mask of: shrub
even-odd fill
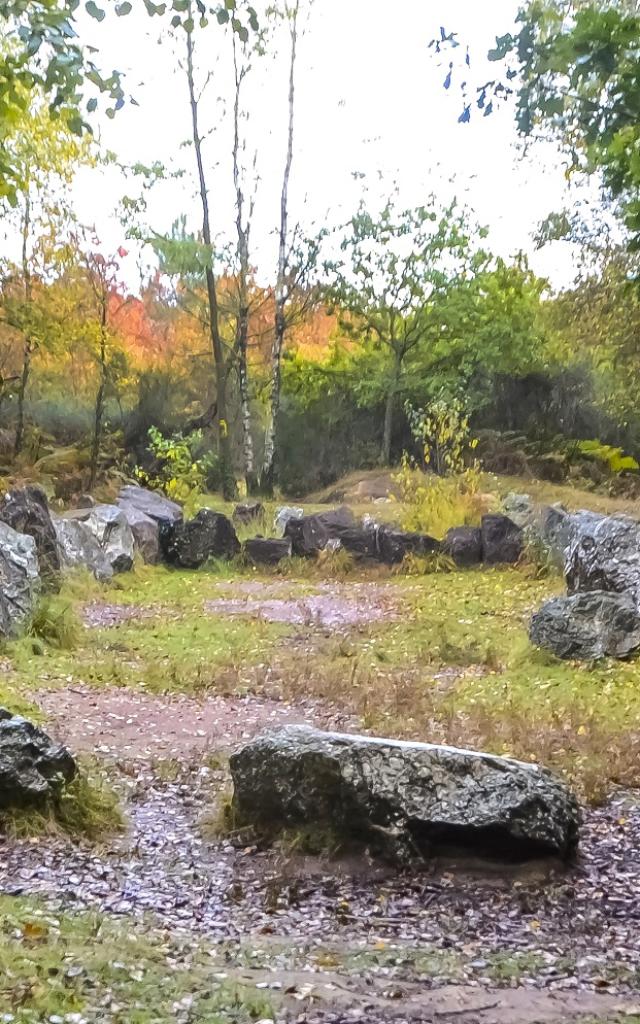
[[[156,427],[150,427],[148,432],[149,450],[157,461],[159,469],[155,475],[139,467],[135,471],[135,476],[141,483],[161,488],[167,496],[174,500],[185,502],[203,491],[214,473],[216,460],[211,453],[198,453],[202,440],[202,430],[197,430],[186,436],[175,434],[165,438]]]
[[[53,647],[63,650],[70,650],[74,648],[77,642],[81,626],[78,616],[73,605],[68,598],[61,595],[51,595],[41,599],[36,608],[31,624],[31,634]]]

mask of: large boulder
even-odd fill
[[[520,559],[524,545],[523,530],[507,516],[499,514],[488,514],[481,517],[481,533],[482,561],[486,564],[515,564]]]
[[[112,568],[115,573],[127,572],[132,568],[135,551],[135,544],[132,530],[122,509],[116,506],[107,504],[97,506],[89,510],[84,521],[96,538]]]
[[[119,506],[127,521],[133,535],[135,546],[145,562],[151,564],[157,563],[160,559],[160,542],[159,538],[160,526],[158,520],[151,517],[134,505],[124,501]]]
[[[182,568],[198,568],[209,558],[232,559],[240,550],[240,544],[231,521],[224,514],[208,509],[201,509],[193,519],[185,522],[162,526],[160,534],[161,548],[166,559],[169,563]]]
[[[482,537],[480,527],[462,526],[452,528],[448,530],[442,542],[441,549],[443,553],[447,555],[460,567],[470,567],[480,564],[482,557]]]
[[[71,569],[86,568],[101,582],[105,582],[113,578],[114,572],[111,564],[96,537],[88,525],[79,518],[67,517],[54,517],[53,522],[55,530],[63,567]]]
[[[37,552],[40,575],[44,586],[53,589],[59,589],[61,564],[55,530],[49,510],[47,498],[43,490],[35,485],[29,485],[22,488],[17,488],[8,492],[0,502],[0,520],[19,533],[28,535],[34,539]]]
[[[0,637],[10,638],[17,636],[28,623],[33,613],[41,587],[35,540],[31,537],[17,532],[5,523],[0,521]]]
[[[569,593],[588,592],[593,590],[628,594],[640,608],[640,525],[636,520],[624,515],[604,516],[588,512],[580,512],[572,517],[572,530],[565,563],[565,576]]]
[[[398,864],[426,862],[436,850],[451,848],[464,849],[474,854],[515,861],[552,853],[567,858],[578,844],[579,808],[570,790],[547,769],[510,759],[443,746],[323,732],[304,726],[286,726],[252,740],[229,760],[234,787],[233,804],[237,822],[273,833],[285,826],[329,827],[347,842],[359,842]]]
[[[381,526],[377,531],[377,543],[379,559],[386,564],[392,565],[401,563],[407,555],[424,556],[438,552],[441,546],[439,541],[428,535],[414,532],[404,532]]]
[[[530,628],[530,639],[536,646],[546,649],[561,658],[593,660],[608,656],[618,658],[625,658],[640,648],[640,615],[630,595],[593,591],[556,598],[548,601],[533,615]]]
[[[177,523],[183,520],[183,512],[181,506],[161,493],[134,485],[126,485],[121,488],[116,504],[121,508],[132,507],[159,523]]]
[[[277,565],[282,561],[291,557],[292,551],[291,541],[286,538],[262,538],[258,537],[247,540],[243,545],[243,552],[247,560],[254,565]]]
[[[291,539],[294,554],[303,557],[315,556],[324,549],[330,540],[343,540],[344,532],[357,529],[355,518],[351,510],[344,505],[336,509],[301,517],[297,519],[292,518],[287,521],[284,531],[284,536]],[[352,546],[356,546],[354,537]]]
[[[66,784],[72,781],[76,773],[76,764],[70,752],[63,746],[55,744],[43,730],[26,720],[0,708],[0,809],[29,806],[43,806],[60,793]]]

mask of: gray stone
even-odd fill
[[[35,540],[31,537],[17,532],[4,522],[0,522],[0,636],[8,638],[18,636],[31,619],[41,587]]]
[[[573,518],[561,504],[537,505],[529,495],[509,493],[504,499],[503,508],[506,515],[518,526],[523,529],[525,543],[535,556],[560,568],[564,567],[566,549],[571,538]]]
[[[640,523],[627,516],[605,516],[583,511],[573,516],[571,534],[565,565],[565,576],[569,593],[588,592],[593,590],[628,594],[640,608]]]
[[[105,582],[113,577],[114,571],[96,537],[87,524],[79,518],[63,516],[53,518],[53,522],[63,567],[68,569],[85,568],[89,570],[98,581]]]
[[[579,811],[575,798],[561,781],[544,768],[506,758],[449,747],[323,732],[304,726],[287,726],[254,739],[229,759],[234,786],[233,805],[239,823],[274,833],[281,827],[307,825],[332,828],[347,842],[358,842],[398,864],[423,863],[438,850],[455,848],[504,860],[519,860],[552,853],[566,858],[573,853],[578,841]]]
[[[230,559],[240,552],[240,544],[231,521],[224,514],[208,509],[201,509],[194,518],[186,522],[162,526],[160,533],[160,541],[163,554],[169,563],[184,568],[197,568],[210,558]]]
[[[277,509],[274,520],[274,529],[278,536],[284,536],[286,526],[290,519],[301,519],[304,515],[304,510],[302,507],[282,506]]]
[[[151,517],[134,505],[124,501],[119,506],[132,532],[136,548],[146,563],[155,564],[160,560],[160,543],[159,539],[160,525],[157,519]]]
[[[530,628],[530,639],[535,645],[550,651],[559,658],[593,660],[608,656],[618,658],[625,658],[640,648],[640,615],[630,595],[593,591],[549,600],[533,615]]]
[[[84,521],[96,538],[113,570],[116,573],[129,571],[133,565],[135,546],[133,534],[123,510],[113,505],[99,505],[87,511],[88,515]]]
[[[510,492],[504,498],[502,504],[504,513],[517,525],[525,530],[534,520],[536,516],[538,507],[533,500],[528,494],[521,494]]]
[[[277,565],[283,560],[291,557],[292,551],[291,541],[286,538],[254,538],[246,541],[243,545],[243,551],[248,561],[255,565]]]
[[[482,543],[481,530],[477,527],[464,526],[451,528],[446,534],[442,543],[442,552],[452,558],[456,565],[460,567],[470,567],[480,564],[482,557]]]
[[[30,806],[43,806],[60,793],[66,784],[72,781],[76,773],[75,761],[67,748],[53,743],[47,734],[32,723],[18,716],[12,716],[6,709],[0,708],[0,809]]]
[[[59,589],[61,564],[55,530],[49,510],[47,498],[43,490],[35,485],[29,485],[22,488],[16,488],[8,492],[0,502],[0,520],[19,533],[29,535],[35,540],[40,575],[44,585],[50,589]]]
[[[507,516],[499,514],[487,514],[482,517],[481,524],[482,561],[486,564],[516,564],[521,557],[524,545],[523,530]]]
[[[126,485],[121,488],[117,501],[118,507],[131,506],[159,523],[177,523],[183,520],[183,511],[180,505],[172,501],[162,494],[156,491],[152,491],[135,485]]]

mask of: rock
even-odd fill
[[[327,539],[322,550],[326,552],[342,548],[356,559],[377,560],[378,556],[377,531],[355,526],[342,528],[338,531],[340,536],[332,536]]]
[[[233,805],[238,823],[273,832],[284,826],[315,826],[329,828],[346,841],[360,843],[399,865],[424,863],[437,851],[454,848],[507,861],[552,854],[569,857],[578,843],[579,806],[568,788],[546,769],[510,759],[443,746],[323,732],[304,726],[286,726],[253,739],[229,760],[234,787]]]
[[[19,533],[31,536],[35,541],[40,575],[44,585],[50,589],[59,589],[61,564],[55,530],[49,510],[47,498],[43,490],[35,485],[29,485],[22,488],[17,488],[8,492],[0,503],[0,520]]]
[[[593,660],[605,657],[625,658],[640,648],[640,615],[630,595],[594,591],[556,598],[548,601],[533,615],[530,628],[530,638],[532,643],[551,652],[559,658]]]
[[[342,541],[345,531],[357,529],[355,519],[350,509],[344,505],[336,509],[314,514],[297,519],[291,518],[286,523],[284,536],[291,538],[294,554],[303,557],[315,556],[326,547],[327,542],[331,539],[336,539]],[[356,544],[355,536],[352,543]],[[368,532],[361,529],[361,533]]]
[[[118,507],[132,506],[160,524],[181,522],[183,518],[183,512],[181,506],[169,499],[161,493],[134,485],[126,485],[120,490],[117,502]]]
[[[35,540],[30,536],[19,533],[3,522],[0,522],[0,636],[8,638],[17,636],[28,623],[33,613],[41,587]]]
[[[154,564],[160,560],[160,544],[159,537],[160,525],[157,519],[152,518],[134,505],[128,502],[124,502],[119,506],[132,532],[136,549],[139,551],[145,563]]]
[[[304,511],[302,507],[283,506],[278,508],[274,520],[274,530],[280,537],[284,536],[286,526],[290,519],[301,519],[304,515]]]
[[[627,593],[635,603],[636,607],[640,607],[640,525],[636,520],[624,515],[604,516],[595,513],[582,511],[572,516],[571,534],[565,562],[565,576],[569,593],[587,592],[597,590],[613,593]]]
[[[231,521],[224,514],[208,509],[201,509],[194,518],[186,522],[162,526],[160,533],[160,544],[165,557],[169,563],[184,568],[198,568],[209,558],[233,558],[240,550],[240,545]]]
[[[133,534],[123,510],[115,505],[99,505],[86,511],[84,521],[96,538],[114,572],[119,573],[128,571],[132,568],[135,550],[135,546]]]
[[[406,533],[388,528],[380,527],[377,533],[378,556],[381,561],[390,565],[401,563],[408,554],[423,556],[434,553],[440,550],[440,542],[426,534],[414,533]]]
[[[481,517],[481,529],[482,561],[486,564],[516,564],[521,557],[524,545],[523,530],[507,516],[499,514],[488,514]]]
[[[232,517],[232,521],[239,526],[247,526],[266,518],[266,510],[264,506],[261,502],[238,504],[234,509]]]
[[[0,808],[8,808],[30,806],[44,806],[53,797],[59,794],[65,785],[73,780],[76,773],[75,761],[67,748],[53,743],[49,736],[38,727],[21,717],[14,716],[0,707]]]
[[[482,540],[480,528],[476,527],[463,526],[451,528],[446,534],[441,546],[442,552],[452,558],[456,565],[460,567],[468,567],[480,564],[482,557]]]
[[[255,565],[275,565],[287,558],[291,558],[292,548],[290,539],[286,538],[281,539],[277,538],[254,538],[246,541],[243,545],[243,551],[248,561]]]
[[[111,565],[94,534],[85,522],[78,518],[64,517],[54,517],[53,522],[63,567],[72,569],[77,568],[87,568],[98,581],[105,582],[111,579],[114,573]]]
[[[523,529],[525,544],[543,560],[546,560],[559,567],[564,567],[566,549],[569,543],[572,530],[572,517],[561,504],[547,505],[538,505],[526,494],[522,495],[510,493],[506,496],[503,503],[504,512],[515,524]]]

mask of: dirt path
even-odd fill
[[[254,697],[229,697],[211,696],[200,700],[181,695],[162,697],[124,689],[69,688],[33,694],[33,698],[47,714],[51,734],[78,753],[89,752],[111,756],[123,761],[138,760],[149,762],[172,759],[190,763],[209,752],[227,752],[266,728],[287,724],[315,724],[328,729],[353,727],[354,723],[343,714],[310,699],[293,704]]]

